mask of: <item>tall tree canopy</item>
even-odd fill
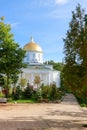
[[[52,60],[48,61],[45,61],[45,64],[53,65],[53,69],[55,70],[62,71],[63,67],[63,63],[61,62],[56,62]]]
[[[13,75],[18,75],[16,74],[20,73],[20,69],[25,66],[23,62],[23,58],[25,57],[25,52],[24,50],[20,48],[19,44],[14,41],[13,34],[11,32],[11,26],[8,24],[4,23],[4,18],[2,18],[4,17],[0,18],[0,72],[1,74],[6,76],[7,78],[7,83],[6,87],[7,89],[9,84],[9,80],[12,76],[13,78]]]
[[[63,70],[64,76],[64,82],[65,86],[74,92],[78,95],[81,95],[81,93],[83,97],[86,93],[87,89],[87,15],[85,14],[85,10],[80,8],[82,7],[78,4],[78,5],[75,10],[75,11],[72,12],[72,18],[70,23],[69,24],[69,29],[66,34],[66,38],[63,39],[64,43],[65,43],[64,45],[65,61],[65,65]]]

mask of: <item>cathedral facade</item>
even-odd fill
[[[19,75],[19,81],[22,78],[26,79],[28,81],[26,82],[33,86],[35,86],[35,78],[37,75],[40,79],[40,86],[41,84],[48,85],[55,83],[57,87],[60,87],[60,71],[54,70],[53,71],[53,67],[52,65],[44,64],[43,61],[43,51],[41,47],[36,43],[34,41],[32,37],[29,43],[25,45],[23,49],[26,51],[26,55],[24,59],[24,63],[27,63],[28,64],[27,68],[22,69],[22,74]]]

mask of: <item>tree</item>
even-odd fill
[[[40,76],[38,75],[36,75],[34,81],[34,82],[37,86],[38,90],[40,86],[39,86],[41,82]]]
[[[25,51],[19,47],[19,44],[14,41],[13,34],[11,32],[11,27],[9,24],[5,24],[4,22],[4,20],[3,16],[0,20],[0,73],[6,76],[7,78],[6,88],[8,89],[9,87],[9,80],[11,77],[11,76],[15,74],[16,76],[19,72],[20,74],[20,69],[26,65],[23,63],[23,59],[25,56]]]
[[[62,71],[63,67],[63,63],[59,62],[56,62],[52,60],[48,61],[46,61],[45,64],[53,65],[53,69],[56,70]]]
[[[87,18],[85,14],[85,10],[80,8],[82,7],[78,4],[78,6],[77,6],[75,11],[72,12],[72,18],[70,23],[69,24],[69,28],[71,28],[67,31],[66,36],[67,37],[63,39],[63,40],[65,44],[64,45],[64,50],[65,56],[64,61],[65,59],[65,65],[63,71],[64,82],[65,86],[69,88],[70,90],[79,95],[80,93],[80,95],[85,93],[84,89],[86,88],[87,91]]]
[[[20,83],[22,89],[24,89],[24,88],[27,84],[27,80],[25,78],[21,78]]]
[[[13,86],[15,87],[19,77],[17,74],[12,74],[11,77]]]
[[[1,74],[0,76],[0,86],[3,86],[4,84],[4,78]]]
[[[81,67],[82,65],[83,71],[82,84],[83,88],[84,89],[82,89],[87,99],[87,14],[85,15],[84,16],[84,20],[83,18],[84,24],[84,26],[81,31],[80,39],[80,43],[81,47],[79,49],[80,58],[82,62]]]

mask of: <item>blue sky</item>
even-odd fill
[[[87,0],[0,0],[0,17],[3,16],[5,17],[5,22],[11,24],[12,28],[12,32],[14,35],[14,37],[15,41],[19,43],[22,48],[26,43],[27,43],[30,41],[30,37],[33,36],[35,42],[39,44],[42,48],[44,53],[44,61],[51,60],[62,62],[62,60],[64,56],[63,51],[64,44],[62,39],[65,37],[66,32],[69,28],[69,26],[68,26],[71,19],[72,13],[71,13],[74,9],[75,11],[76,6],[78,3],[82,5],[80,6],[86,10],[87,10]]]

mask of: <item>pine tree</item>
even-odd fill
[[[86,86],[87,82],[87,77],[86,79],[87,75],[87,18],[85,14],[85,10],[80,8],[82,7],[78,4],[78,6],[77,6],[75,11],[72,12],[72,18],[70,23],[69,24],[69,30],[67,31],[66,38],[63,39],[64,43],[65,43],[64,47],[65,59],[65,64],[63,72],[64,74],[64,82],[65,86],[71,90],[73,92],[78,95],[79,95],[83,94],[84,96],[85,91],[84,91],[87,85]],[[84,85],[84,80],[86,80],[85,83]]]

